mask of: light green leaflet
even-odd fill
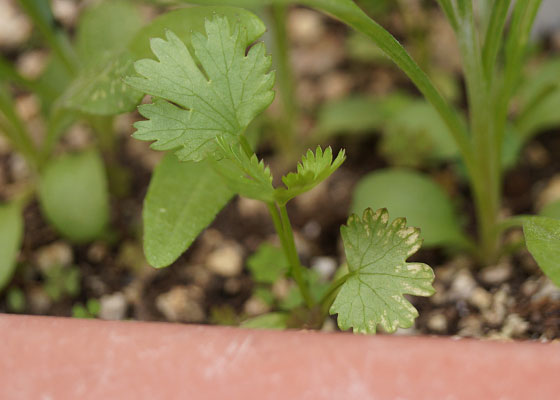
[[[220,161],[213,161],[213,166],[224,178],[224,182],[233,190],[240,195],[270,203],[277,202],[283,205],[296,196],[312,189],[327,178],[338,169],[345,159],[345,153],[342,149],[333,161],[332,149],[328,147],[324,151],[318,146],[314,154],[310,149],[302,158],[302,162],[298,163],[297,172],[292,172],[281,178],[285,187],[274,188],[272,184],[273,179],[269,168],[253,154],[250,158],[240,145],[231,145],[225,142],[224,138],[220,136],[217,140],[219,147],[219,155]]]
[[[261,159],[260,162],[255,154],[248,156],[240,145],[228,143],[224,137],[221,136],[217,138],[219,161],[210,159],[215,169],[223,178],[224,183],[232,190],[236,193],[242,196],[263,201],[269,203],[274,202],[274,188],[272,184],[273,179],[270,170]]]
[[[374,213],[371,209],[366,209],[361,220],[355,213],[349,219],[347,225],[340,227],[347,259],[349,274],[334,302],[330,310],[331,314],[338,314],[338,326],[344,330],[353,328],[354,332],[367,333],[375,333],[378,324],[387,332],[394,332],[398,327],[409,328],[418,314],[417,310],[402,296],[406,294],[421,296],[429,296],[435,292],[431,285],[435,275],[428,265],[420,263],[407,263],[406,259],[417,251],[422,246],[418,228],[407,227],[405,218],[398,218],[389,224],[389,215],[386,209],[380,209]]]
[[[274,73],[269,71],[272,61],[265,53],[264,43],[256,43],[245,55],[249,42],[246,28],[237,23],[231,30],[228,20],[223,17],[216,17],[205,24],[206,36],[195,32],[192,37],[193,56],[182,41],[169,30],[166,34],[166,40],[153,39],[151,43],[152,50],[159,60],[144,59],[135,63],[136,71],[146,78],[130,77],[125,80],[128,84],[148,94],[161,98],[152,104],[140,106],[138,111],[149,120],[136,123],[135,138],[154,142],[151,147],[157,150],[167,150],[178,149],[176,154],[182,160],[200,161],[217,150],[216,137],[221,134],[228,143],[236,142],[253,118],[267,107],[273,100]]]
[[[301,194],[310,190],[326,179],[340,167],[345,159],[345,153],[342,149],[333,161],[332,149],[328,146],[324,152],[318,145],[315,154],[309,149],[306,155],[302,157],[302,161],[298,164],[296,173],[289,173],[281,179],[287,188],[278,188],[276,195],[278,202],[282,204],[286,203],[291,199]]]

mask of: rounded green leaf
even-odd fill
[[[537,262],[542,271],[558,286],[560,286],[560,220],[546,217],[530,217],[525,220],[523,224],[523,229],[526,241],[527,248]]]
[[[157,268],[165,267],[171,264],[187,249],[200,233],[204,229],[210,224],[222,208],[226,205],[234,194],[223,184],[222,179],[207,162],[181,162],[172,154],[167,154],[154,171],[145,200],[143,211],[144,235],[144,249],[147,260],[151,265]]]
[[[383,170],[369,174],[360,181],[355,189],[353,197],[352,212],[361,214],[366,208],[378,209],[387,208],[392,215],[406,218],[410,226],[420,227],[425,246],[454,245],[464,245],[466,240],[462,232],[452,204],[448,196],[440,186],[428,177],[414,171],[394,169],[396,170]]]
[[[76,34],[76,51],[78,56],[83,64],[94,64],[118,51],[124,49],[144,24],[139,9],[130,2],[118,0],[112,0],[110,1],[104,1],[94,6],[89,8],[81,15]]]
[[[109,203],[106,174],[103,162],[99,154],[93,150],[81,153],[65,155],[51,162],[46,168],[41,177],[39,188],[39,198],[41,207],[49,222],[64,236],[75,242],[86,242],[97,238],[104,232],[109,220]]]
[[[8,284],[15,270],[16,264],[16,260],[22,239],[24,222],[21,213],[20,206],[13,204],[0,205],[0,291]]]

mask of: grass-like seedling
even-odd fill
[[[556,284],[560,285],[560,260],[557,253],[560,241],[560,220],[543,216],[516,216],[505,218],[500,216],[504,169],[512,164],[512,155],[538,128],[557,121],[554,110],[558,91],[558,64],[552,63],[534,83],[533,87],[522,87],[523,109],[513,122],[510,116],[512,98],[518,91],[527,54],[529,37],[541,0],[509,1],[438,0],[456,36],[462,57],[468,107],[466,118],[443,97],[426,74],[392,35],[368,16],[351,0],[303,0],[302,3],[331,14],[371,39],[412,81],[440,116],[457,149],[473,195],[478,233],[475,239],[471,239],[463,232],[449,202],[433,182],[413,171],[385,171],[368,176],[358,187],[355,199],[356,208],[380,203],[407,216],[422,228],[430,239],[430,244],[458,247],[469,252],[479,260],[480,265],[490,265],[509,250],[502,244],[503,231],[514,226],[523,226],[527,247],[544,271]],[[544,215],[558,216],[551,208]],[[403,120],[410,115],[398,115]]]

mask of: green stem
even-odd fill
[[[498,53],[502,42],[503,32],[511,2],[511,0],[496,0],[493,5],[485,37],[482,56],[486,78],[490,81],[493,76],[493,71],[495,70]]]
[[[267,205],[282,246],[282,247],[290,265],[290,272],[296,282],[304,300],[308,308],[312,308],[314,304],[308,288],[307,283],[304,277],[304,268],[301,264],[296,249],[292,230],[285,206],[278,206],[272,202]]]
[[[277,139],[283,150],[282,154],[287,155],[291,158],[289,155],[295,153],[297,149],[295,145],[296,144],[297,124],[299,116],[297,98],[295,94],[295,83],[290,58],[290,53],[286,26],[287,14],[287,5],[274,4],[270,6],[272,18],[274,51],[277,74],[277,80],[282,108],[283,113],[280,125],[281,127],[277,132]]]
[[[78,60],[75,54],[68,38],[63,30],[56,28],[52,12],[49,6],[49,2],[45,0],[20,0],[21,6],[32,20],[34,24],[43,36],[49,46],[60,60],[61,60],[69,72],[75,74],[77,70]]]
[[[326,292],[322,297],[319,302],[320,308],[321,306],[321,311],[324,316],[328,315],[329,310],[338,292],[341,287],[347,280],[350,276],[350,274],[345,274],[345,275],[331,282]]]
[[[0,128],[6,135],[16,149],[20,151],[30,165],[34,168],[38,168],[40,163],[40,155],[32,140],[30,135],[25,125],[18,115],[10,98],[8,93],[0,93]]]
[[[296,247],[293,233],[287,210],[285,205],[279,205],[280,215],[282,225],[284,232],[287,249],[287,255],[291,265],[292,265],[292,273],[301,291],[302,296],[308,307],[312,308],[314,303],[310,294],[304,274],[305,273],[304,268],[301,264],[299,258]]]
[[[493,230],[497,221],[501,196],[501,181],[500,148],[495,139],[497,133],[494,128],[496,124],[492,111],[492,107],[490,83],[486,78],[484,71],[482,52],[473,13],[472,0],[459,1],[456,9],[458,27],[456,33],[463,61],[469,107],[470,124],[471,128],[475,153],[476,168],[470,180],[475,202],[477,218],[479,246],[483,261],[489,263],[493,261],[497,253],[498,243],[498,237]]]
[[[304,4],[316,8],[332,15],[353,28],[371,38],[377,45],[411,80],[425,97],[434,107],[442,118],[458,147],[470,176],[476,173],[476,164],[473,150],[466,125],[457,112],[442,96],[425,73],[410,56],[401,44],[386,30],[368,16],[351,0],[300,0]]]

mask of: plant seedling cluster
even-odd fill
[[[167,31],[165,37],[151,39],[151,48],[157,59],[143,59],[134,64],[139,77],[128,77],[125,82],[137,90],[153,96],[153,103],[139,106],[139,111],[147,120],[135,123],[137,139],[153,141],[152,148],[159,150],[172,150],[178,159],[167,158],[154,174],[146,200],[144,213],[145,231],[145,248],[148,261],[157,267],[167,266],[177,258],[234,194],[262,201],[268,208],[281,244],[287,268],[272,266],[269,272],[258,261],[253,263],[253,273],[262,281],[268,281],[268,272],[275,278],[284,273],[295,280],[307,311],[303,321],[304,326],[320,325],[327,313],[338,314],[339,327],[365,333],[374,333],[379,325],[387,332],[412,325],[417,312],[403,294],[426,296],[432,295],[433,270],[425,264],[407,263],[406,259],[420,248],[419,230],[406,226],[406,221],[400,217],[390,222],[387,210],[366,210],[362,216],[352,215],[341,230],[347,257],[347,267],[327,287],[319,288],[314,284],[309,270],[300,264],[286,204],[295,197],[312,189],[331,175],[345,160],[344,150],[334,157],[331,148],[310,150],[304,155],[296,170],[282,177],[283,186],[275,187],[270,169],[258,158],[244,133],[255,116],[269,106],[273,99],[274,72],[270,72],[271,60],[266,54],[264,43],[253,43],[264,31],[263,23],[248,12],[232,22],[226,17],[217,14],[205,20],[203,30],[193,32],[187,44],[171,31]],[[286,327],[294,325],[294,316],[287,312],[265,315],[248,322],[246,326]],[[188,200],[177,196],[186,195]]]

